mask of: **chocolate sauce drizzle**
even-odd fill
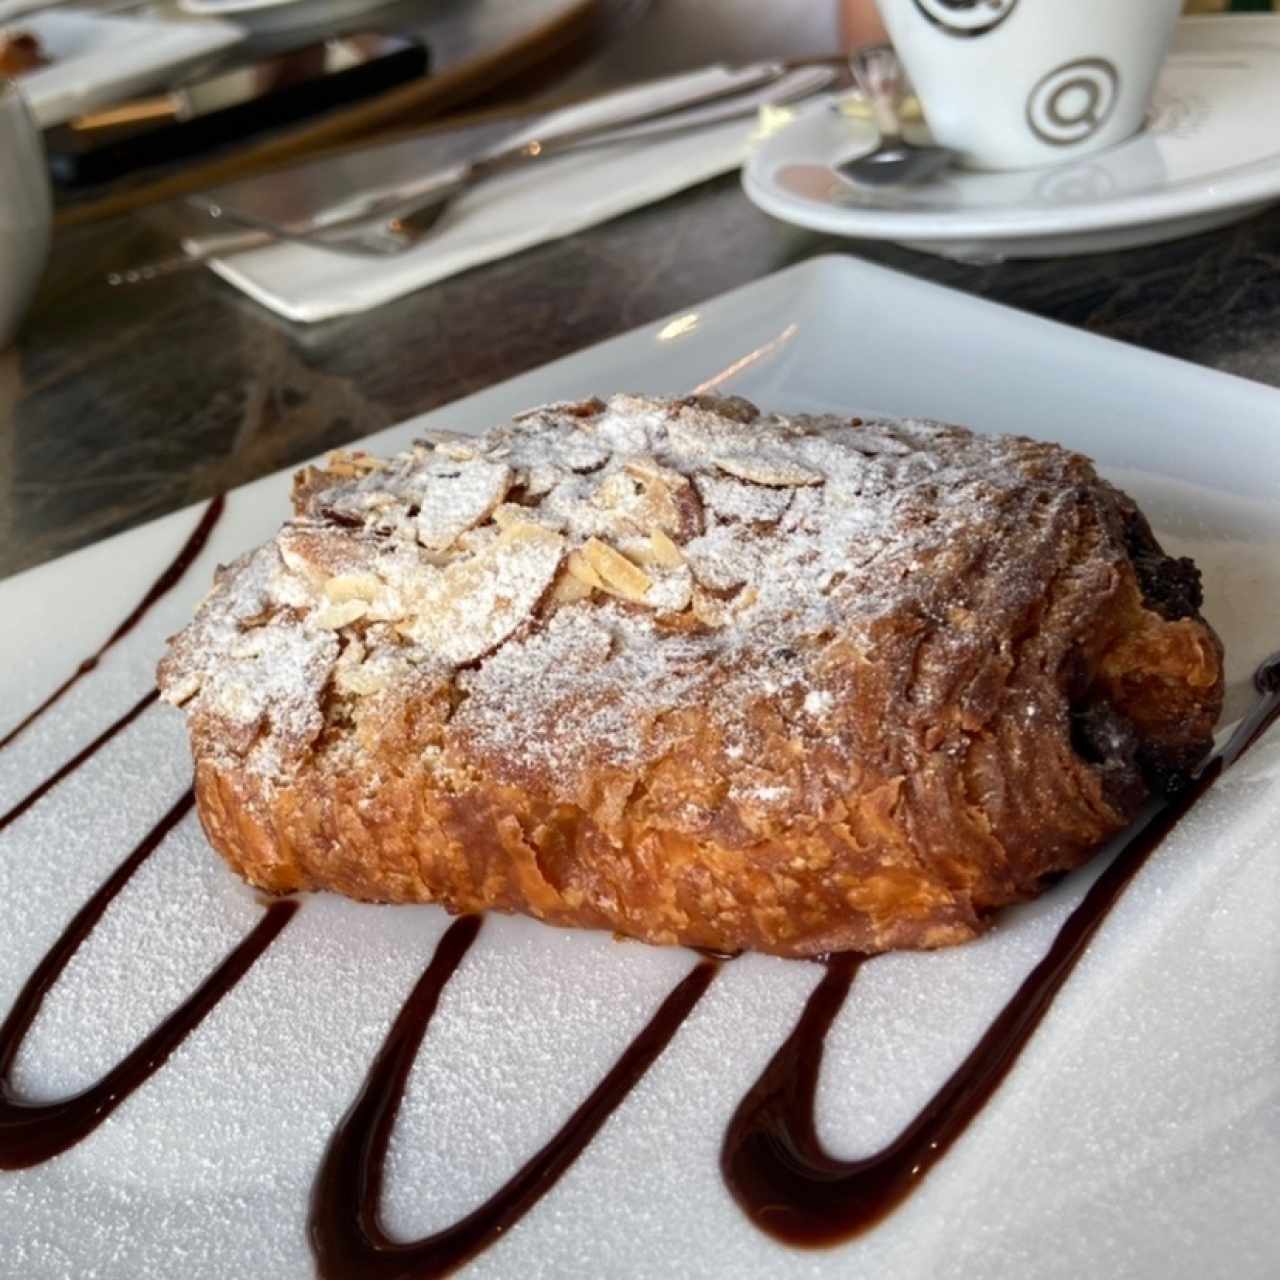
[[[135,720],[140,714],[157,701],[159,692],[155,688],[146,694],[128,711],[116,720],[86,746],[69,759],[0,816],[0,832],[23,814],[58,783],[88,760],[104,745]]]
[[[199,988],[100,1080],[77,1095],[49,1103],[27,1103],[15,1096],[10,1079],[15,1058],[47,994],[117,894],[194,805],[193,792],[186,791],[81,908],[33,971],[0,1028],[0,1169],[13,1170],[35,1166],[63,1152],[84,1138],[156,1071],[226,993],[233,988],[286,925],[296,910],[295,901],[273,903],[253,930],[228,955]]]
[[[246,973],[291,919],[297,904],[288,900],[270,905],[257,925],[228,955],[199,988],[100,1080],[77,1095],[49,1103],[28,1103],[16,1096],[10,1080],[17,1055],[48,993],[116,896],[195,804],[193,791],[187,790],[80,909],[34,969],[0,1028],[0,1169],[15,1170],[42,1163],[81,1141],[166,1062],[169,1056]],[[169,592],[197,559],[224,510],[226,500],[220,495],[211,501],[181,549],[135,607],[95,652],[81,662],[71,675],[0,740],[0,750],[9,745],[83,677],[95,669],[104,653],[132,630],[156,602]],[[1,832],[158,700],[154,688],[0,817]]]
[[[1280,716],[1280,654],[1261,665],[1254,680],[1262,696],[1228,741],[1181,794],[1154,810],[1127,832],[1116,856],[1061,927],[1049,949],[968,1056],[921,1111],[890,1144],[867,1158],[843,1162],[828,1155],[815,1130],[814,1104],[825,1038],[865,957],[855,954],[833,956],[795,1027],[735,1112],[722,1145],[721,1168],[726,1184],[746,1214],[762,1230],[788,1244],[813,1247],[830,1245],[867,1231],[907,1197],[948,1150],[999,1087],[1113,905],[1156,848],[1215,782]]]
[[[96,651],[82,661],[67,679],[0,739],[0,751],[12,742],[77,683],[84,676],[95,669],[105,653],[136,626],[155,603],[173,588],[200,554],[225,508],[225,497],[219,494],[208,503],[198,523],[175,558],[153,584],[135,608]],[[65,767],[68,772],[82,762],[78,756],[76,762]],[[12,811],[4,817],[6,822],[16,815]],[[89,754],[103,743],[96,740]]]
[[[669,1043],[719,971],[716,962],[702,959],[677,985],[586,1101],[577,1109],[555,1136],[486,1202],[458,1222],[415,1242],[390,1240],[378,1220],[385,1156],[409,1072],[443,989],[480,931],[480,917],[464,917],[450,927],[393,1025],[351,1109],[334,1134],[313,1188],[308,1232],[322,1280],[420,1280],[447,1275],[492,1244],[552,1188]]]

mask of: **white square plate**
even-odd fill
[[[96,108],[116,103],[166,84],[245,39],[244,30],[230,23],[212,20],[173,21],[143,16],[110,16],[69,9],[28,14],[13,25],[36,36],[51,65],[23,76],[18,83],[40,128],[49,128]]]
[[[1280,742],[1273,733],[1189,815],[1122,898],[1003,1087],[912,1199],[868,1236],[826,1252],[796,1252],[758,1234],[724,1191],[716,1157],[726,1121],[789,1027],[820,974],[816,966],[755,956],[728,963],[668,1049],[552,1192],[471,1267],[476,1275],[750,1277],[1270,1277],[1280,1273],[1273,1195],[1280,1182]],[[924,414],[1060,440],[1089,452],[1142,502],[1171,549],[1196,555],[1208,583],[1207,612],[1228,645],[1230,718],[1246,703],[1248,673],[1280,639],[1280,394],[848,259],[817,259],[373,437],[375,451],[405,445],[425,424],[477,431],[534,402],[621,389],[679,393],[733,366],[725,387],[773,408]],[[377,907],[314,896],[246,978],[148,1083],[79,1146],[37,1168],[0,1175],[0,1272],[24,1276],[287,1278],[313,1274],[304,1232],[309,1187],[327,1139],[448,920],[435,908]],[[496,1189],[579,1104],[693,959],[691,955],[495,917],[448,986],[417,1062],[391,1147],[384,1211],[391,1232],[411,1238],[453,1221]],[[54,1099],[92,1083],[202,978],[262,914],[254,895],[224,870],[188,817],[125,890],[51,992],[12,1074],[20,1097]],[[838,1156],[869,1152],[891,1137],[947,1075],[1040,954],[1092,875],[1086,870],[1001,921],[983,941],[941,953],[889,955],[865,966],[827,1044],[817,1123]],[[0,835],[0,1011],[73,912],[190,781],[182,717],[156,707]],[[133,606],[195,525],[196,510],[176,514],[0,584],[0,731],[36,704]],[[2,753],[0,813],[147,691],[162,646],[206,590],[214,564],[269,536],[287,510],[283,473],[234,492],[205,552],[172,592],[55,709]]]

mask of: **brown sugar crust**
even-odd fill
[[[273,541],[228,567],[159,667],[160,690],[188,713],[200,814],[211,842],[248,881],[267,890],[329,889],[361,899],[523,912],[557,924],[605,928],[653,942],[796,955],[950,945],[977,935],[998,907],[1034,896],[1047,876],[1079,865],[1129,821],[1154,788],[1173,785],[1206,753],[1222,699],[1221,644],[1202,618],[1195,566],[1164,555],[1132,500],[1097,476],[1089,460],[1055,445],[923,421],[764,415],[742,400],[619,397],[538,408],[479,438],[437,434],[388,462],[346,454],[296,477],[294,517]]]

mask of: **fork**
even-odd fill
[[[837,74],[830,67],[816,66],[789,72],[753,91],[637,124],[587,126],[543,139],[531,139],[446,168],[388,194],[358,199],[353,210],[306,231],[292,231],[210,205],[204,206],[211,215],[245,228],[208,242],[199,250],[107,276],[111,285],[131,285],[193,269],[213,260],[279,243],[296,243],[361,257],[380,258],[395,256],[419,244],[430,235],[448,208],[464,192],[489,179],[571,151],[678,133],[745,115],[761,107],[805,97],[828,86]]]

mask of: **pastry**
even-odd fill
[[[1139,509],[1079,455],[1052,444],[923,421],[762,414],[743,399],[619,397],[538,407],[479,438],[437,431],[390,461],[343,453],[295,478],[294,515],[274,540],[219,571],[213,590],[159,665],[161,695],[187,712],[200,816],[211,842],[250,883],[274,892],[324,888],[369,901],[442,903],[454,912],[500,909],[666,943],[792,955],[950,945],[976,936],[1000,906],[1033,897],[1048,877],[1079,865],[1129,822],[1155,789],[1176,787],[1207,751],[1223,695],[1221,645],[1202,617],[1195,565],[1164,555]]]

